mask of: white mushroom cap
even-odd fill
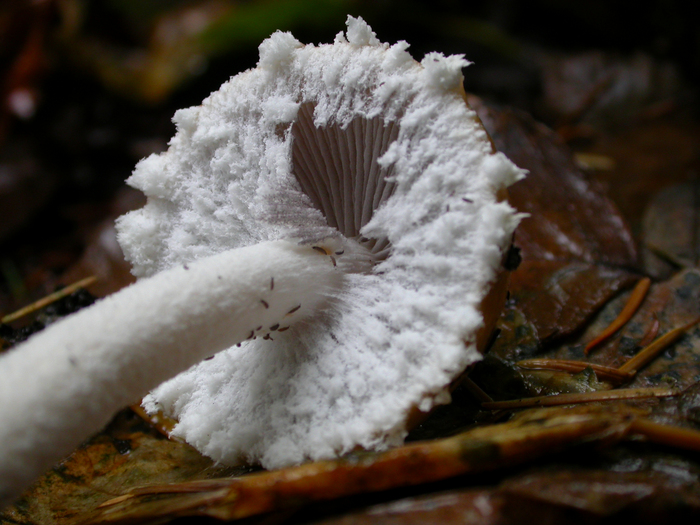
[[[493,153],[486,133],[463,98],[461,68],[469,64],[461,57],[430,53],[418,64],[406,51],[407,43],[382,44],[363,20],[349,17],[347,35],[339,34],[333,45],[303,45],[287,33],[277,32],[261,44],[259,66],[234,77],[199,106],[176,112],[177,132],[167,152],[141,161],[128,182],[148,195],[148,205],[119,219],[120,242],[137,275],[147,276],[173,266],[234,248],[271,240],[297,238],[309,244],[328,237],[336,239],[337,264],[345,271],[344,282],[328,308],[310,320],[267,339],[255,339],[216,355],[156,388],[144,401],[149,412],[160,409],[179,421],[173,433],[223,463],[252,462],[271,468],[338,455],[356,448],[380,449],[403,442],[411,414],[449,401],[448,385],[479,357],[475,336],[485,322],[479,307],[495,281],[520,216],[498,196],[523,174],[505,156]]]

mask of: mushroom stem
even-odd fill
[[[260,335],[298,321],[323,306],[327,297],[342,284],[342,273],[335,268],[329,257],[312,248],[285,241],[274,241],[229,251],[165,271],[143,280],[48,328],[0,358],[0,507],[11,502],[35,479],[107,423],[115,412],[140,398],[162,382],[209,356],[247,339],[261,326]]]

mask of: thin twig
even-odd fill
[[[670,446],[691,450],[700,451],[700,432],[695,430],[674,426],[657,423],[645,418],[640,418],[633,421],[630,430],[633,433],[642,435],[650,441]]]
[[[513,409],[531,407],[541,407],[596,402],[614,400],[637,399],[655,397],[668,397],[676,394],[674,390],[663,388],[634,388],[632,389],[624,389],[578,393],[560,394],[502,401],[498,401],[482,403],[482,408],[494,410],[499,409]]]
[[[29,305],[3,317],[0,322],[4,324],[10,323],[24,316],[32,313],[44,307],[73,293],[79,289],[87,287],[97,281],[97,277],[91,276],[76,282],[48,295]]]
[[[178,516],[210,516],[223,520],[232,520],[289,508],[298,508],[300,502],[308,503],[438,481],[465,474],[487,471],[532,461],[582,442],[603,442],[608,444],[624,437],[636,412],[629,407],[579,407],[571,410],[536,410],[508,422],[473,429],[453,437],[411,444],[379,453],[361,453],[333,461],[319,461],[274,471],[254,473],[239,477],[199,480],[183,483],[141,487],[103,503],[80,522],[87,524],[154,522],[163,517],[171,517],[173,504],[177,504]]]
[[[586,345],[584,352],[585,356],[596,346],[605,341],[629,321],[640,306],[646,296],[652,282],[647,276],[639,281],[633,290],[626,304],[616,319],[600,334]]]
[[[662,351],[681,337],[688,330],[700,322],[699,318],[683,326],[670,331],[657,339],[651,344],[643,349],[637,354],[617,369],[624,372],[630,372],[634,373],[644,366],[654,358]]]
[[[664,261],[680,269],[692,268],[694,265],[692,262],[687,260],[661,248],[652,243],[646,242],[646,247],[655,255]]]
[[[525,369],[542,370],[555,370],[576,373],[581,372],[587,368],[591,368],[600,380],[605,380],[617,383],[623,383],[629,381],[633,378],[634,374],[629,372],[621,371],[617,368],[610,367],[603,365],[594,364],[581,361],[569,360],[547,359],[531,359],[519,361],[515,364]]]
[[[475,398],[480,402],[490,402],[494,400],[478,385],[472,380],[468,377],[464,377],[461,382],[461,386],[464,386],[472,395]]]

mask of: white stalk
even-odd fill
[[[143,280],[48,328],[0,358],[0,507],[11,502],[36,478],[106,424],[117,410],[138,400],[157,385],[205,358],[251,337],[284,328],[321,308],[325,298],[340,286],[343,273],[334,268],[333,261],[318,250],[284,241],[274,241],[230,251],[168,270]]]

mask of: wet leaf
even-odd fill
[[[659,322],[659,336],[673,329],[689,323],[700,317],[700,270],[692,269],[679,273],[669,281],[653,284],[647,297],[640,309],[623,329],[609,341],[590,353],[589,360],[595,363],[618,367],[640,351],[639,343],[656,318]],[[681,391],[693,386],[700,378],[700,328],[696,326],[689,329],[687,333],[652,362],[640,370],[630,385],[636,387],[668,387]],[[562,345],[548,353],[549,357],[560,359],[583,359],[583,346],[613,320],[625,304],[627,292],[605,306],[577,341]]]
[[[506,499],[490,490],[484,489],[463,489],[403,498],[397,500],[349,510],[340,516],[326,517],[312,523],[319,525],[421,525],[429,523],[472,525],[494,525],[504,522],[504,513],[507,503]]]
[[[665,523],[673,516],[686,518],[690,515],[700,516],[700,470],[693,464],[668,461],[665,466],[672,467],[663,472],[657,462],[656,468],[641,468],[633,472],[618,472],[606,470],[584,469],[544,469],[508,480],[499,489],[498,493],[505,493],[512,503],[519,507],[544,504],[575,511],[582,511],[581,517],[604,517],[625,515],[629,519],[636,515],[644,524],[660,520]]]
[[[503,152],[519,166],[530,171],[527,177],[509,189],[509,200],[519,210],[531,214],[521,224],[516,233],[515,244],[521,248],[523,261],[511,277],[511,296],[517,306],[536,327],[539,338],[544,341],[571,333],[620,290],[632,284],[637,278],[632,270],[636,262],[637,255],[632,235],[623,218],[598,185],[587,179],[574,162],[571,151],[555,133],[523,114],[512,110],[497,111],[472,98],[469,102],[477,111],[498,150]]]
[[[621,523],[623,519],[633,523],[667,523],[674,519],[687,519],[700,516],[700,492],[697,466],[669,458],[659,457],[638,465],[634,472],[629,472],[629,457],[608,465],[614,471],[567,466],[533,469],[529,472],[515,476],[492,488],[473,488],[469,486],[398,499],[349,510],[341,516],[334,516],[312,522],[319,525],[371,524],[388,525],[408,525],[428,523],[457,523],[465,525],[528,524],[536,520],[541,523]]]

